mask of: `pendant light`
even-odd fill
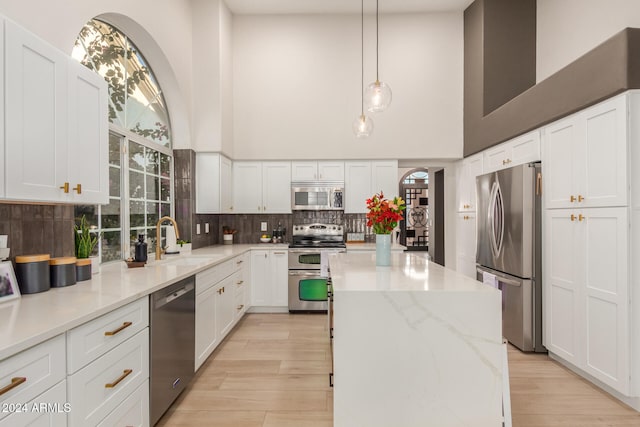
[[[378,0],[376,0],[376,81],[368,85],[365,95],[365,97],[367,104],[367,110],[371,112],[384,112],[389,106],[392,99],[392,94],[390,86],[379,80],[378,70],[379,68],[379,22],[379,13]]]
[[[373,123],[372,119],[364,114],[364,28],[364,0],[361,0],[361,113],[353,124],[353,130],[357,138],[366,138],[373,132]]]

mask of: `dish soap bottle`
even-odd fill
[[[138,262],[146,262],[147,260],[147,244],[144,240],[144,234],[139,234],[138,236],[138,240],[135,245],[135,261]]]

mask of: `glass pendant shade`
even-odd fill
[[[390,86],[377,80],[375,82],[368,85],[364,94],[366,106],[364,107],[370,112],[383,112],[388,108],[392,100],[392,94]]]
[[[363,114],[362,114],[354,121],[353,126],[353,130],[357,138],[366,138],[372,133],[373,129],[373,123],[372,119]]]

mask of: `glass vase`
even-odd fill
[[[376,234],[376,266],[391,266],[391,234]]]

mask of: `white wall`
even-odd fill
[[[99,1],[75,0],[56,1],[44,0],[0,0],[0,13],[16,22],[66,53],[70,54],[79,31],[88,20],[97,16],[101,16],[124,31],[144,53],[146,58],[151,65],[165,93],[165,97],[170,109],[175,148],[184,148],[190,146],[190,113],[192,86],[191,11],[190,2],[170,0],[119,0]]]
[[[231,35],[233,18],[225,3],[220,0],[192,0],[193,14],[193,48],[195,64],[193,68],[193,141],[192,148],[197,151],[211,151],[222,152],[233,158],[233,127],[232,54]]]
[[[537,0],[537,83],[548,77],[626,27],[640,27],[640,1],[636,0]]]
[[[234,158],[239,159],[354,158],[456,158],[462,155],[463,23],[462,13],[440,14],[384,15],[380,16],[380,79],[390,84],[394,97],[390,110],[374,116],[374,136],[363,140],[356,139],[352,131],[352,123],[360,113],[360,15],[237,15],[233,21]],[[368,16],[365,23],[365,84],[375,80],[375,29],[373,17]]]

